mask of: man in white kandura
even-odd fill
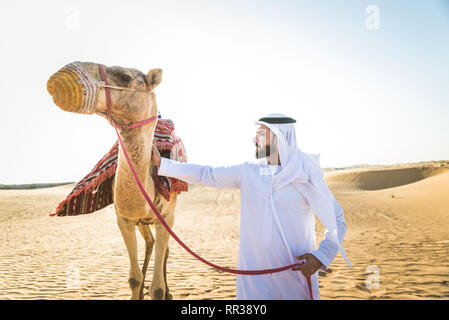
[[[153,147],[153,161],[159,168],[158,174],[177,178],[192,184],[210,186],[221,188],[239,188],[241,192],[241,211],[238,268],[246,270],[268,269],[281,267],[303,261],[306,264],[282,272],[263,275],[237,275],[237,299],[310,299],[306,277],[311,276],[313,299],[319,299],[318,269],[327,269],[339,251],[351,268],[351,266],[341,245],[346,231],[346,226],[343,211],[325,183],[318,159],[301,151],[297,146],[294,119],[281,114],[271,114],[255,122],[259,125],[255,138],[257,163],[246,162],[239,165],[220,167],[205,166],[179,162],[160,157],[157,149]],[[314,212],[326,228],[324,239],[317,249],[315,235],[315,221]]]

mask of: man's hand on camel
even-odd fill
[[[152,160],[154,165],[159,167],[161,159],[160,154],[155,145],[156,144],[153,144],[152,149]]]
[[[323,265],[320,260],[319,260],[313,255],[309,253],[307,253],[300,256],[296,256],[297,260],[305,260],[305,262],[302,266],[294,267],[290,270],[297,271],[301,271],[305,277],[308,277],[312,275]]]

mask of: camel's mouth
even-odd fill
[[[67,65],[51,76],[47,83],[47,90],[52,97],[55,104],[63,110],[68,112],[85,113],[90,114],[94,112],[96,100],[96,85],[95,81],[86,81],[86,75],[87,73],[80,63],[76,62]]]

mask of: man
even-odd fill
[[[260,159],[258,164],[246,162],[239,165],[224,167],[214,167],[183,163],[160,157],[157,150],[153,147],[153,161],[159,168],[158,174],[178,178],[189,183],[220,188],[239,188],[241,192],[241,211],[238,268],[248,270],[277,268],[303,261],[304,265],[282,272],[263,275],[237,275],[237,299],[261,300],[266,299],[311,299],[306,278],[311,276],[313,299],[319,299],[318,268],[326,269],[334,259],[339,250],[350,265],[341,246],[346,230],[346,226],[342,208],[338,204],[324,181],[318,161],[297,148],[294,120],[281,114],[271,114],[255,122],[259,125],[254,142],[256,146],[256,158]],[[317,250],[315,236],[315,223],[314,212],[326,228],[325,237]]]

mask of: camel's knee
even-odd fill
[[[139,269],[134,269],[136,270],[131,271],[129,275],[128,282],[130,287],[133,292],[140,288],[143,282],[143,275]]]
[[[138,288],[140,289],[141,283],[142,282],[133,277],[130,277],[128,280],[131,290],[134,290]]]

